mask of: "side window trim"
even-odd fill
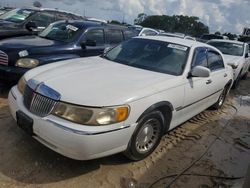
[[[190,71],[194,66],[193,66],[195,58],[195,53],[199,50],[203,50],[204,48],[206,56],[207,59],[207,51],[208,51],[207,47],[196,47],[194,50],[194,51],[191,63],[190,67]],[[208,59],[207,61],[207,68],[208,66]]]
[[[208,68],[209,68],[211,72],[215,72],[218,71],[226,69],[225,68],[225,62],[223,60],[222,56],[216,51],[210,48],[207,48],[207,52],[210,52],[215,54],[216,55],[217,55],[222,59],[223,63],[223,67],[215,69],[216,70],[212,70],[211,71],[208,57],[208,53],[206,54],[207,58]]]

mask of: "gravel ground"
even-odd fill
[[[3,89],[0,98],[0,188],[19,187],[34,188],[76,188],[80,187],[89,188],[101,187],[106,188],[120,187],[124,188],[131,187],[145,188],[150,187],[199,187],[203,188],[214,187],[242,187],[248,167],[250,163],[250,77],[246,80],[242,80],[238,89],[231,92],[224,107],[218,111],[207,110],[198,115],[175,129],[165,136],[159,146],[153,154],[144,160],[137,162],[130,162],[124,156],[120,154],[100,159],[89,161],[75,161],[62,156],[48,149],[27,135],[17,127],[15,122],[10,115],[7,100],[7,89]]]

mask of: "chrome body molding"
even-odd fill
[[[117,131],[129,128],[130,126],[131,128],[131,125],[127,125],[116,129],[103,131],[82,131],[73,129],[60,124],[60,123],[57,122],[47,118],[44,118],[46,121],[51,123],[55,126],[69,132],[80,135],[96,135],[108,133]]]

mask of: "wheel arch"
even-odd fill
[[[145,110],[140,116],[137,120],[136,122],[139,122],[142,117],[149,113],[153,111],[155,111],[157,110],[161,112],[164,118],[164,126],[163,131],[164,135],[168,130],[170,125],[170,123],[172,119],[172,113],[174,109],[172,104],[168,101],[160,101],[162,102],[158,102],[152,105]]]

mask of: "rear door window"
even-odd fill
[[[125,40],[127,40],[136,36],[136,33],[134,31],[130,30],[124,30],[123,32]]]
[[[85,35],[85,41],[90,40],[90,41],[94,41],[95,42],[97,46],[101,46],[104,45],[104,31],[101,29],[91,29],[93,30],[89,30]]]
[[[45,12],[41,12],[36,14],[32,17],[31,21],[35,22],[38,27],[46,27],[51,23],[55,22],[55,15],[54,15],[50,13]]]
[[[121,30],[112,29],[108,29],[107,31],[106,29],[106,40],[108,44],[118,44],[122,42],[123,40],[123,35],[121,31]]]

